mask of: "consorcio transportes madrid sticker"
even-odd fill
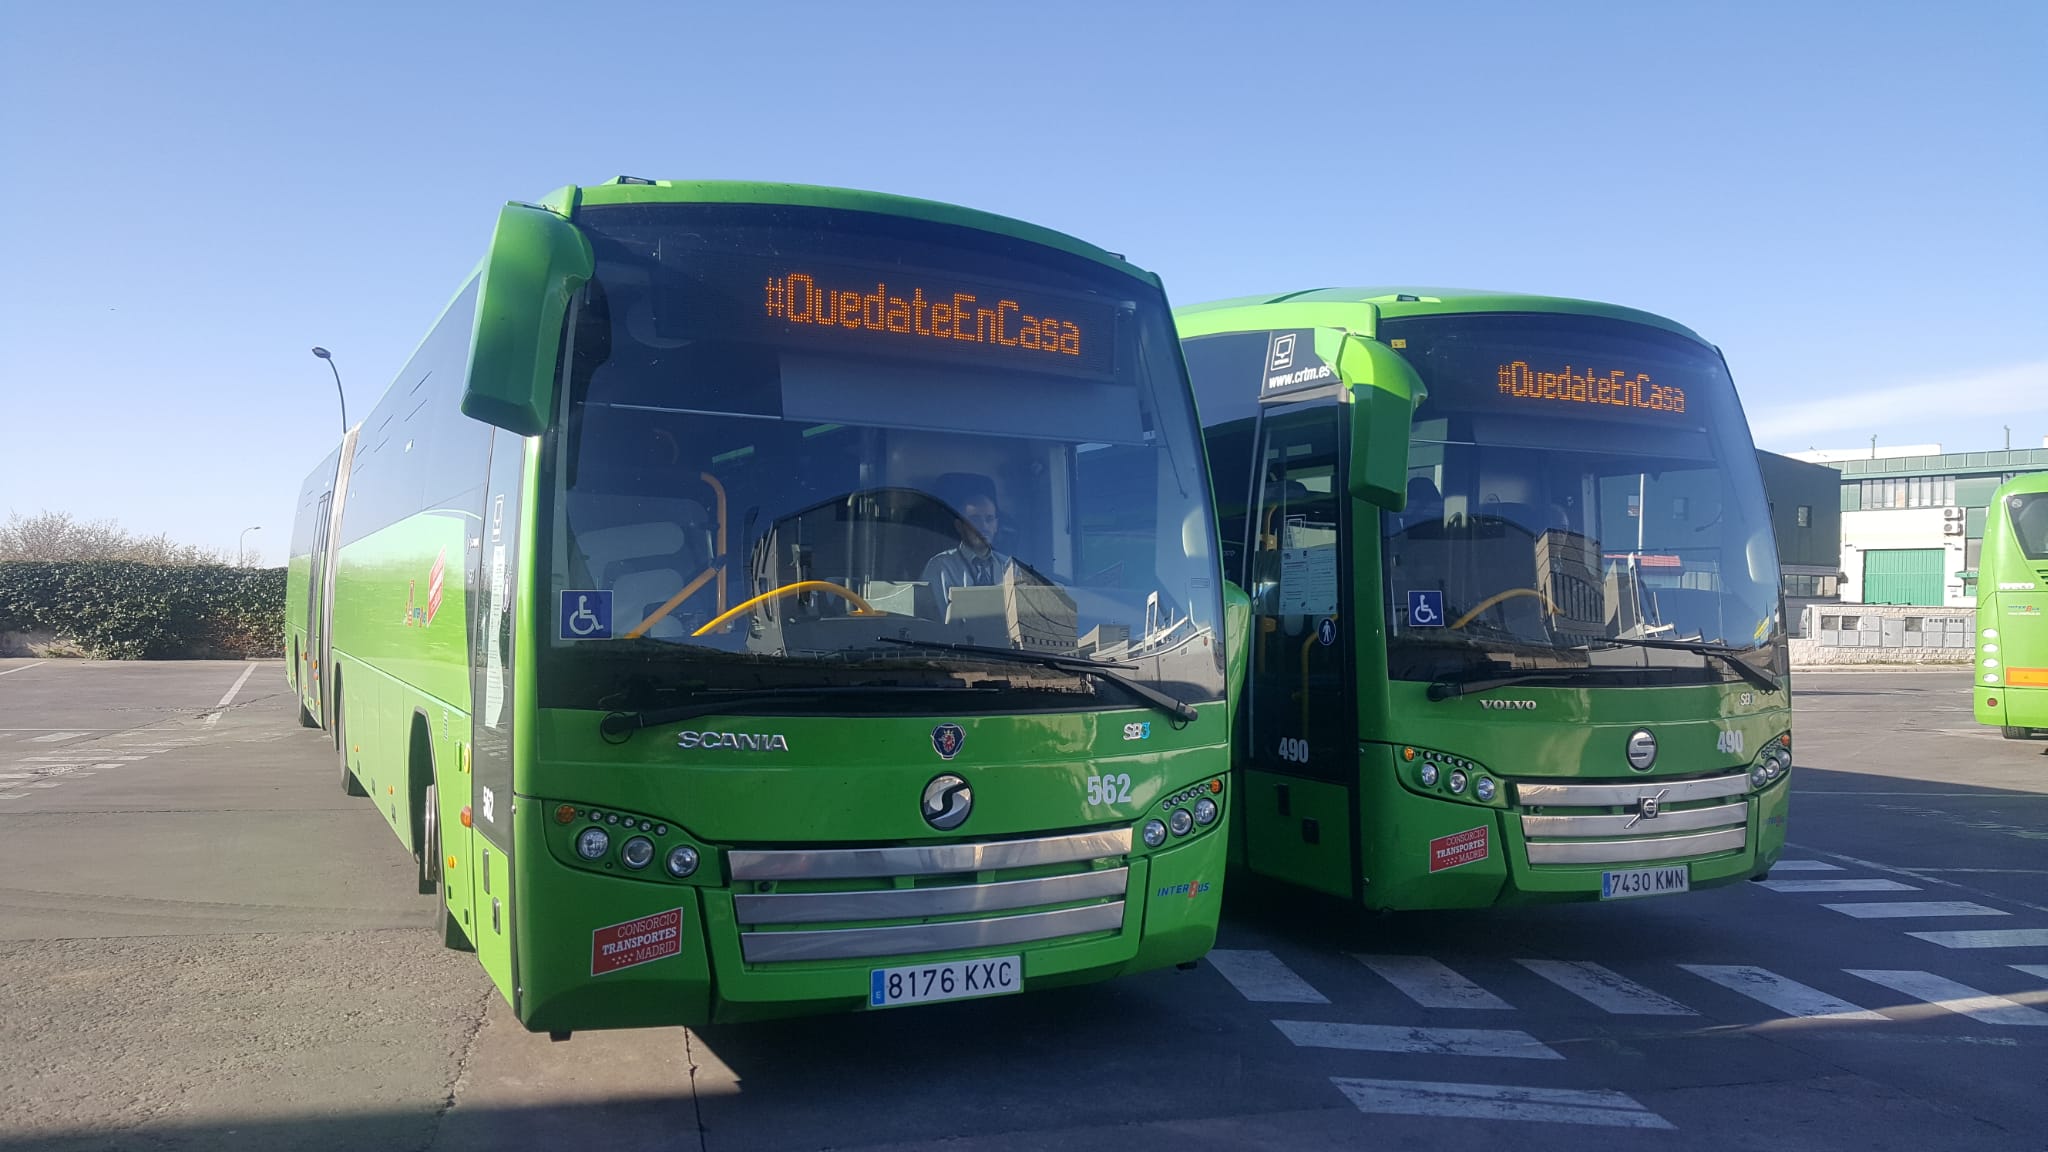
[[[1487,827],[1481,826],[1430,841],[1429,872],[1435,872],[1484,860],[1491,854]]]
[[[678,908],[646,917],[594,930],[592,945],[592,975],[596,976],[681,954],[682,909]]]

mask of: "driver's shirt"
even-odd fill
[[[942,608],[948,602],[951,590],[958,587],[995,585],[1009,579],[1014,580],[1011,557],[992,549],[978,556],[969,552],[961,545],[933,555],[925,567],[922,578],[929,586],[936,601]]]

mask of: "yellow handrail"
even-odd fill
[[[842,586],[825,581],[807,580],[785,585],[748,599],[710,621],[691,634],[699,638],[755,605],[775,597],[813,590],[827,591],[843,597],[856,605],[856,615],[888,615],[875,609],[859,595]]]

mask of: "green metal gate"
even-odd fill
[[[1939,606],[1944,602],[1944,548],[1871,550],[1865,552],[1861,596],[1863,603]]]

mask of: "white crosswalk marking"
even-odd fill
[[[1316,1021],[1274,1020],[1274,1024],[1297,1046],[1373,1052],[1555,1060],[1564,1058],[1526,1032],[1515,1030],[1418,1028]]]
[[[1872,878],[1857,879],[1789,880],[1768,880],[1761,882],[1760,886],[1775,892],[1786,893],[1885,892],[1890,891],[1918,891],[1918,887],[1891,880]]]
[[[30,738],[29,742],[42,743],[50,743],[63,741],[83,736],[90,735],[84,731],[59,731],[40,736]]]
[[[2017,1026],[2048,1026],[2048,1013],[1970,987],[1924,971],[1844,969],[1849,974],[1879,984],[1938,1007],[1967,1016],[1982,1023]]]
[[[1521,959],[1516,962],[1565,990],[1612,1014],[1635,1015],[1698,1015],[1693,1009],[1625,978],[1597,963],[1536,959]]]
[[[1887,1017],[1758,967],[1738,965],[1699,965],[1681,964],[1681,968],[1793,1017],[1806,1018],[1885,1021]]]
[[[1604,1090],[1573,1090],[1490,1085],[1347,1078],[1332,1078],[1331,1082],[1364,1113],[1542,1122],[1668,1130],[1675,1126],[1622,1093]]]
[[[1772,866],[1772,871],[1811,871],[1815,872],[1842,871],[1841,866],[1816,860],[1799,859],[1797,860],[1780,860]]]
[[[2015,964],[2010,967],[2025,973],[2048,981],[2048,965]]]
[[[1859,919],[1876,919],[1963,916],[2003,916],[2009,913],[1967,901],[1868,901],[1852,903],[1825,903],[1823,907]]]
[[[2006,930],[1948,931],[1929,931],[1907,933],[1912,936],[1950,949],[1965,949],[2048,946],[2048,929],[2011,929]]]
[[[12,792],[8,793],[0,793],[0,800],[7,800],[27,798],[27,793]]]
[[[1267,1003],[1328,1003],[1327,998],[1317,991],[1269,950],[1211,950],[1206,957],[1219,973],[1249,1001]]]
[[[1355,958],[1393,985],[1404,994],[1424,1007],[1487,1010],[1512,1010],[1512,1005],[1486,991],[1441,963],[1429,957],[1355,954]]]

